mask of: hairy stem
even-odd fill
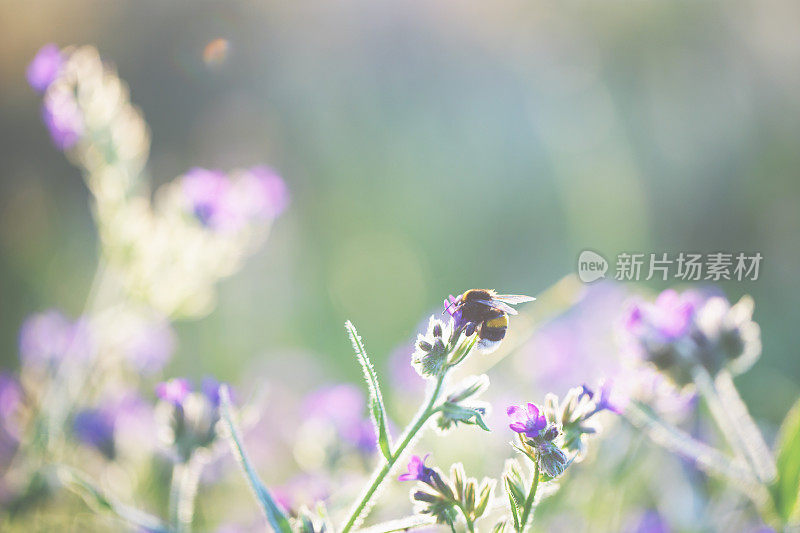
[[[758,485],[749,469],[743,466],[740,461],[733,460],[716,449],[704,443],[698,441],[683,431],[668,423],[647,407],[636,402],[631,402],[622,415],[628,422],[648,435],[653,442],[671,452],[693,461],[702,469],[712,474],[726,479],[746,491]]]
[[[739,459],[744,459],[750,468],[755,472],[751,457],[746,448],[737,422],[723,404],[719,397],[712,378],[706,369],[698,365],[692,370],[692,377],[698,391],[703,398],[715,422],[726,440]]]
[[[777,469],[772,457],[770,449],[740,396],[730,373],[723,369],[718,373],[715,383],[715,387],[724,408],[736,421],[744,447],[750,458],[756,474],[761,482],[767,484],[774,480],[777,474]]]
[[[198,451],[185,463],[175,463],[170,490],[169,516],[172,529],[178,533],[186,533],[191,531],[194,514],[195,502],[201,473],[206,461],[205,453]]]
[[[430,417],[436,412],[435,405],[441,393],[445,375],[438,378],[435,386],[427,402],[412,421],[396,448],[392,453],[389,459],[380,467],[375,470],[370,479],[370,483],[351,511],[347,520],[341,530],[342,533],[348,533],[369,509],[369,505],[376,492],[398,460],[402,457],[406,448],[423,427]]]
[[[539,483],[539,465],[537,461],[534,461],[534,471],[530,489],[523,511],[520,521],[520,531],[524,531],[526,527],[528,519],[532,509]]]

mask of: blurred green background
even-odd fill
[[[130,85],[132,101],[142,108],[153,133],[150,173],[155,184],[165,183],[194,165],[227,168],[266,162],[278,168],[294,193],[292,207],[277,223],[266,246],[236,276],[221,283],[217,308],[206,319],[178,324],[180,344],[168,374],[215,375],[236,382],[257,360],[309,354],[318,360],[326,380],[352,379],[359,373],[341,324],[349,317],[356,324],[379,365],[446,296],[475,286],[535,295],[574,269],[579,251],[589,247],[612,259],[619,252],[762,252],[764,259],[759,281],[725,284],[729,298],[752,293],[763,333],[764,357],[740,382],[756,416],[777,422],[800,390],[800,331],[798,327],[800,202],[800,4],[787,0],[759,2],[466,2],[462,1],[190,2],[73,0],[69,2],[4,0],[0,12],[0,364],[15,368],[17,328],[27,314],[56,305],[74,316],[80,312],[96,262],[97,246],[88,193],[77,170],[52,146],[39,119],[39,97],[25,85],[25,66],[42,44],[94,44]]]

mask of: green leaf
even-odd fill
[[[449,429],[451,425],[461,423],[468,425],[475,425],[486,431],[491,431],[485,423],[483,416],[486,412],[486,408],[483,404],[479,405],[463,405],[452,403],[448,401],[443,403],[439,409],[441,414],[440,418],[437,421],[438,426],[444,430]]]
[[[484,479],[481,486],[477,505],[476,506],[474,515],[477,518],[481,517],[486,511],[489,505],[494,488],[496,483],[495,480]]]
[[[239,431],[232,417],[230,395],[227,385],[222,385],[219,390],[220,394],[220,414],[227,430],[227,436],[230,442],[233,454],[243,471],[251,488],[262,507],[272,528],[277,532],[284,533],[292,533],[288,520],[275,502],[271,494],[256,473],[243,447]]]
[[[362,340],[353,324],[349,320],[344,324],[347,331],[357,358],[362,367],[369,392],[369,405],[371,417],[375,426],[378,437],[378,442],[381,452],[388,462],[391,460],[391,446],[385,407],[383,401],[376,372],[373,365],[368,356],[364,346]]]
[[[776,509],[784,524],[800,522],[800,398],[794,405],[786,416],[781,426],[777,443],[776,460],[778,473],[777,478],[770,488]]]
[[[71,467],[63,465],[56,467],[57,476],[62,485],[82,497],[89,506],[98,511],[106,511],[114,513],[120,518],[131,525],[150,533],[167,533],[170,529],[159,519],[149,514],[119,502],[114,498],[108,495],[84,474]]]
[[[492,533],[503,533],[505,530],[506,525],[506,521],[505,520],[501,520],[496,524],[495,525],[492,530]]]
[[[519,517],[518,504],[516,499],[513,494],[514,488],[508,477],[504,476],[504,480],[507,494],[509,499],[509,504],[512,515],[514,526],[515,531],[519,531]]]

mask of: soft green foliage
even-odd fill
[[[391,447],[387,421],[386,412],[376,372],[373,365],[368,356],[362,341],[354,325],[350,321],[346,321],[345,326],[353,346],[357,358],[362,367],[369,392],[369,408],[371,417],[375,426],[378,437],[378,442],[382,453],[388,461],[391,457]]]
[[[781,426],[777,446],[777,460],[778,476],[771,488],[771,492],[776,509],[781,519],[784,524],[800,522],[800,400],[798,400],[788,413]]]
[[[286,533],[292,533],[288,520],[278,507],[268,490],[256,473],[242,445],[239,431],[231,415],[231,403],[228,388],[223,385],[220,389],[220,410],[221,418],[226,426],[232,450],[246,477],[251,488],[262,507],[272,528],[277,532]]]

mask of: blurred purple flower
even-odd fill
[[[26,319],[20,330],[19,343],[20,356],[23,365],[31,365],[46,366],[56,363],[66,356],[72,358],[86,360],[92,355],[93,347],[89,327],[85,320],[81,319],[72,323],[60,312],[56,310],[50,310],[45,312],[33,315]]]
[[[157,433],[155,415],[152,405],[141,397],[137,391],[124,392],[114,403],[113,410],[114,415],[115,435],[117,446],[127,448],[137,453],[155,448],[157,440]]]
[[[176,337],[168,321],[164,319],[159,319],[142,324],[132,336],[125,348],[125,354],[128,361],[143,374],[152,375],[160,371],[172,357],[176,344]]]
[[[0,372],[0,422],[4,427],[6,421],[15,415],[22,404],[22,390],[17,380],[11,373],[5,372]]]
[[[666,343],[686,335],[690,329],[694,315],[700,302],[697,294],[691,291],[680,294],[674,290],[669,289],[662,292],[652,304],[644,302],[635,302],[628,310],[625,320],[625,329],[634,336],[645,336],[659,342]]]
[[[215,408],[220,406],[220,395],[219,390],[221,383],[213,377],[205,377],[201,383],[201,390],[202,392]]]
[[[191,391],[191,386],[188,380],[184,378],[174,378],[168,381],[159,383],[155,388],[157,397],[163,401],[170,403],[176,406],[180,406],[184,401]]]
[[[652,509],[643,512],[637,516],[632,517],[624,529],[624,533],[670,533],[669,525],[657,511]]]
[[[115,415],[111,409],[87,409],[77,413],[73,421],[73,432],[78,440],[97,449],[105,456],[110,459],[113,459],[115,452],[114,439]]]
[[[363,393],[355,386],[348,384],[340,384],[321,389],[307,396],[303,404],[303,411],[307,417],[325,420],[333,424],[340,438],[363,452],[370,453],[374,452],[377,439],[371,421],[364,414],[366,403]]]
[[[329,477],[324,475],[303,473],[293,477],[287,482],[281,486],[275,487],[273,491],[273,496],[277,504],[286,512],[290,512],[297,509],[302,505],[314,508],[314,503],[326,500],[331,496],[331,481]]]
[[[547,425],[546,417],[540,411],[536,405],[528,402],[526,407],[516,406],[509,406],[506,412],[512,422],[509,426],[510,429],[518,433],[522,433],[532,439],[538,437],[540,433]]]
[[[228,225],[226,204],[226,200],[230,187],[230,183],[225,174],[218,170],[212,170],[196,167],[189,170],[181,179],[182,193],[189,206],[189,210],[202,224],[215,229]]]
[[[85,127],[81,111],[73,95],[67,91],[58,90],[48,92],[42,105],[42,119],[50,134],[52,141],[59,150],[67,150],[73,147],[84,134]]]
[[[12,458],[18,446],[21,432],[17,416],[23,400],[23,393],[19,383],[10,373],[2,372],[0,376],[0,471]]]
[[[28,82],[33,89],[41,93],[45,91],[59,75],[64,63],[64,58],[58,46],[52,43],[42,47],[37,53],[27,68],[26,75]]]
[[[613,282],[602,281],[584,287],[577,302],[565,312],[543,323],[525,348],[525,356],[519,359],[519,372],[533,380],[536,385],[561,395],[578,383],[616,375],[621,366],[614,331],[619,315],[628,295],[624,287]]]
[[[424,458],[414,455],[410,458],[407,467],[407,473],[401,474],[398,478],[399,481],[420,481],[427,484],[432,479],[433,473],[433,469],[424,465],[430,455],[428,453]]]
[[[393,351],[389,357],[388,366],[388,378],[396,393],[404,398],[411,398],[424,394],[426,383],[419,375],[415,370],[411,363],[411,355],[415,349],[414,343],[408,343],[400,346]]]
[[[257,166],[252,168],[241,178],[239,183],[243,193],[242,200],[244,211],[250,216],[257,219],[273,219],[280,215],[288,206],[290,197],[288,189],[284,181],[272,168],[265,166]]]
[[[594,410],[592,414],[605,410],[620,414],[621,410],[619,406],[617,406],[615,402],[612,402],[613,381],[609,379],[604,379],[600,385],[599,390],[599,396]],[[595,392],[585,384],[581,385],[583,390],[580,396],[587,396],[591,399],[595,399]]]
[[[219,170],[209,170],[201,168],[193,168],[182,177],[183,194],[193,215],[204,225],[215,230],[236,231],[248,223],[271,220],[276,217],[287,207],[289,199],[288,189],[282,179],[269,167],[259,166],[237,175],[232,179]]]

